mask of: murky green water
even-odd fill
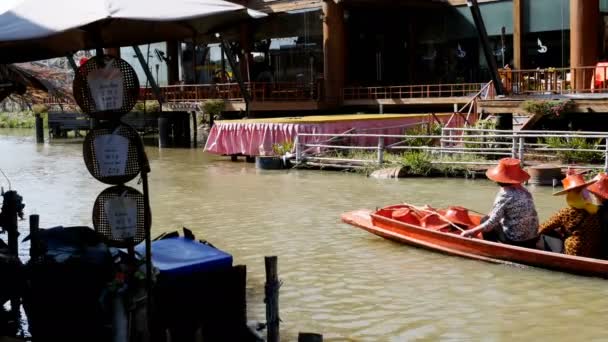
[[[280,296],[283,341],[295,341],[298,331],[321,332],[327,341],[489,340],[525,340],[580,341],[604,339],[608,304],[608,283],[604,280],[574,276],[537,269],[521,269],[446,256],[393,243],[340,223],[339,214],[358,208],[371,208],[403,201],[439,206],[459,204],[481,211],[488,211],[497,187],[488,181],[452,179],[407,179],[396,181],[371,180],[355,174],[312,171],[258,171],[253,164],[233,163],[198,150],[158,149],[151,147],[148,151],[152,169],[150,181],[154,234],[187,226],[200,237],[233,254],[236,263],[248,265],[249,318],[264,321],[263,287],[265,255],[278,255],[280,277],[284,282]],[[82,160],[80,142],[74,140],[36,146],[31,131],[0,131],[0,166],[12,181],[12,186],[24,196],[27,214],[40,213],[42,226],[91,224],[91,211],[96,195],[106,187],[89,176]],[[550,188],[532,188],[542,220],[561,207],[564,199],[552,197]],[[25,230],[29,223],[20,222]]]

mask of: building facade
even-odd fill
[[[470,9],[463,0],[234,0],[242,4],[269,14],[267,18],[242,24],[223,32],[238,60],[237,68],[245,81],[296,87],[310,96],[310,100],[320,101],[331,107],[340,104],[343,88],[353,86],[361,87],[486,82],[491,78]],[[608,0],[478,0],[489,38],[492,53],[498,66],[518,70],[593,66],[599,61],[608,59]],[[187,83],[192,84],[222,83],[234,81],[234,73],[216,39],[210,35],[194,43],[183,43],[176,47],[178,67],[172,69],[162,64],[168,62],[156,53],[158,49],[171,59],[173,54],[164,47],[152,49],[153,75],[160,71],[161,84]],[[170,70],[179,70],[179,76],[162,75]]]

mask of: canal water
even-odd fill
[[[486,180],[434,179],[372,180],[357,174],[303,170],[257,171],[253,164],[228,161],[224,158],[208,155],[200,149],[160,149],[148,147],[152,170],[150,182],[154,235],[183,227],[191,228],[196,235],[233,254],[236,263],[248,265],[248,283],[249,319],[263,321],[264,255],[279,256],[279,274],[283,284],[280,294],[282,340],[295,341],[298,332],[321,332],[327,341],[488,340],[546,340],[559,341],[604,339],[608,308],[608,285],[605,281],[531,268],[523,269],[451,257],[390,242],[339,222],[340,213],[354,209],[375,207],[405,201],[436,206],[457,204],[481,211],[489,210],[497,187]],[[106,187],[89,175],[82,160],[81,141],[69,140],[36,146],[31,131],[4,131],[0,132],[0,166],[26,202],[26,214],[40,214],[42,227],[58,225],[91,225],[91,211],[96,195]],[[552,189],[531,187],[542,220],[564,204],[564,199],[550,196]],[[0,184],[7,188],[6,179],[0,179]],[[20,223],[24,230],[29,224],[25,221]]]

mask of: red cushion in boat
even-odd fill
[[[416,212],[411,209],[407,208],[401,208],[403,209],[398,209],[393,211],[392,216],[392,218],[401,222],[402,222],[414,225],[420,225],[420,220]]]

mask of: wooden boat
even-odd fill
[[[365,230],[371,233],[387,239],[448,254],[494,263],[522,266],[526,265],[571,273],[575,274],[608,278],[608,260],[604,260],[574,256],[534,249],[526,248],[483,240],[482,238],[463,237],[458,234],[437,230],[429,229],[399,221],[383,215],[383,211],[394,209],[398,206],[389,206],[374,212],[367,210],[358,210],[342,214],[341,218],[343,222]]]

